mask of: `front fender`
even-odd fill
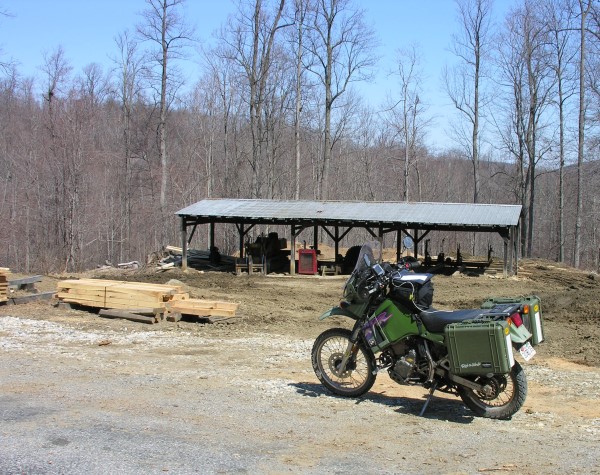
[[[355,320],[359,319],[355,314],[348,310],[340,307],[336,306],[325,312],[319,317],[319,320],[323,320],[332,316],[341,316],[349,318]]]

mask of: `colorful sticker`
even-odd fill
[[[375,329],[375,325],[378,325],[382,327],[389,321],[392,316],[392,314],[384,311],[380,314],[367,322],[363,327],[363,331],[366,339],[370,346],[374,346],[377,344],[376,337]]]

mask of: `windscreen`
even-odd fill
[[[367,241],[362,247],[353,273],[359,273],[363,270],[377,263],[381,263],[382,251],[382,247],[380,241]]]

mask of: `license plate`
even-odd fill
[[[525,360],[525,361],[529,361],[536,353],[535,349],[533,347],[530,343],[531,342],[527,342],[523,345],[522,345],[519,351],[521,355]]]

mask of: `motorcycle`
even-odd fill
[[[320,316],[321,320],[334,316],[347,317],[355,321],[353,329],[333,328],[325,331],[315,339],[311,354],[312,365],[318,379],[331,392],[340,396],[357,397],[367,393],[373,385],[379,372],[386,370],[392,380],[401,385],[420,385],[430,391],[419,414],[423,416],[435,390],[456,395],[478,416],[495,419],[510,419],[522,406],[527,396],[527,381],[522,366],[514,359],[513,348],[528,362],[535,354],[534,346],[544,341],[540,301],[537,297],[489,299],[478,309],[446,311],[433,309],[433,289],[432,274],[414,272],[421,264],[412,258],[402,258],[395,264],[381,261],[382,249],[379,241],[371,241],[362,246],[356,265],[344,286],[343,301]]]

